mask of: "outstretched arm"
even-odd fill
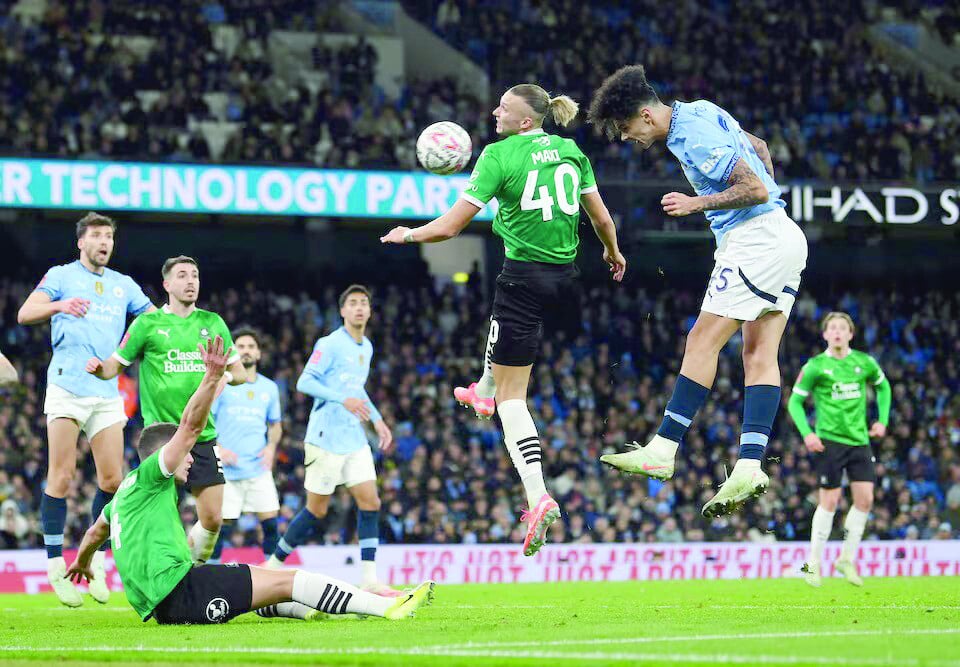
[[[208,340],[206,349],[202,343],[198,343],[206,370],[199,386],[184,409],[178,429],[161,451],[163,469],[170,471],[176,470],[191,449],[206,426],[210,411],[220,380],[224,373],[230,350],[224,350],[223,340],[218,334],[214,339]]]
[[[763,140],[756,136],[746,132],[744,132],[758,156],[764,164],[766,170],[772,178],[774,176],[774,167],[767,143]]]
[[[457,236],[472,220],[481,209],[475,205],[462,199],[458,199],[452,207],[444,214],[425,225],[412,229],[400,226],[392,229],[380,239],[382,243],[433,243],[448,240]]]

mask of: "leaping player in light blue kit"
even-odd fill
[[[49,454],[46,486],[41,499],[41,518],[48,561],[48,579],[61,603],[71,607],[82,606],[82,598],[70,580],[65,578],[66,567],[62,554],[67,508],[66,495],[75,472],[77,441],[81,430],[89,439],[96,467],[98,488],[92,503],[91,515],[94,522],[111,499],[123,478],[123,427],[127,421],[116,378],[109,380],[98,379],[84,371],[89,357],[107,358],[116,350],[125,330],[128,314],[135,316],[156,309],[131,277],[106,268],[114,249],[115,220],[96,213],[89,213],[78,221],[76,229],[80,258],[72,263],[52,267],[20,308],[17,321],[25,326],[50,321],[53,354],[48,370],[44,411],[47,417]],[[97,602],[106,603],[109,597],[103,563],[105,543],[93,558],[89,591]]]
[[[307,492],[306,506],[295,516],[267,563],[267,567],[279,567],[296,547],[306,542],[316,533],[328,511],[330,498],[337,486],[344,485],[356,501],[358,512],[357,532],[361,554],[362,589],[379,595],[398,596],[402,593],[378,582],[375,561],[376,550],[379,544],[379,520],[380,500],[377,489],[374,460],[363,426],[363,422],[371,422],[379,438],[379,448],[386,453],[392,445],[392,434],[365,389],[374,349],[365,332],[371,314],[370,293],[363,285],[351,285],[340,295],[339,304],[344,326],[318,340],[297,384],[297,390],[315,398],[304,442],[305,487]]]
[[[606,79],[594,97],[588,118],[611,139],[634,140],[644,149],[661,140],[678,160],[697,196],[673,192],[662,197],[662,209],[672,217],[704,212],[717,239],[716,262],[697,321],[688,335],[681,368],[659,429],[648,445],[622,453],[602,455],[601,461],[624,471],[667,480],[674,474],[676,451],[715,380],[719,352],[736,332],[742,329],[745,383],[743,424],[739,457],[730,476],[703,508],[704,517],[727,515],[765,491],[770,481],[760,466],[780,401],[779,347],[807,260],[807,242],[801,230],[786,214],[766,142],[744,131],[729,113],[709,101],[662,103],[639,65],[623,67]]]

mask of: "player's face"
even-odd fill
[[[361,293],[348,295],[340,312],[344,322],[354,326],[362,327],[366,325],[371,315],[371,309],[369,300],[367,296]]]
[[[618,129],[620,133],[622,141],[634,141],[644,150],[648,149],[654,142],[657,131],[654,122],[653,114],[649,108],[644,107],[640,109],[638,113],[627,121],[618,124]]]
[[[234,343],[235,350],[241,357],[241,362],[245,368],[251,368],[259,362],[261,357],[261,352],[255,340],[252,336],[240,336]]]
[[[114,248],[114,230],[108,225],[89,226],[83,235],[78,241],[78,247],[82,253],[93,266],[99,268],[107,265]]]
[[[508,136],[532,129],[534,123],[532,110],[526,102],[520,97],[507,92],[501,97],[499,106],[491,112],[496,119],[496,131],[498,135]]]
[[[186,456],[174,473],[175,478],[178,483],[183,484],[187,483],[188,474],[194,460],[191,454],[188,452]]]
[[[823,337],[829,346],[837,348],[842,348],[849,345],[853,337],[853,333],[849,325],[844,319],[835,317],[828,322],[823,334]]]
[[[164,288],[171,297],[183,303],[192,304],[196,302],[198,298],[200,283],[198,268],[194,264],[182,263],[173,266],[163,284]]]

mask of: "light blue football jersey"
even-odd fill
[[[267,426],[281,420],[281,408],[278,387],[272,380],[258,373],[255,381],[233,386],[228,384],[214,403],[212,411],[217,431],[217,443],[237,454],[238,460],[236,465],[223,465],[223,473],[226,480],[235,481],[255,478],[264,472],[258,456],[267,446]]]
[[[770,175],[737,121],[727,112],[712,102],[701,100],[689,103],[674,102],[670,128],[667,138],[667,147],[679,161],[687,179],[700,196],[716,194],[729,188],[727,182],[738,160],[743,159],[764,183],[770,196],[766,203],[739,209],[704,211],[719,245],[724,234],[741,222],[785,206],[779,187]]]
[[[358,344],[343,327],[318,340],[298,382],[297,390],[315,398],[308,424],[305,442],[338,454],[351,453],[369,445],[361,420],[343,406],[343,401],[350,397],[365,399],[370,407],[372,422],[380,421],[382,417],[370,399],[364,386],[368,378],[373,352],[372,343],[366,337]]]
[[[101,380],[85,371],[86,361],[93,356],[104,360],[111,356],[118,346],[126,327],[127,314],[138,315],[152,306],[151,302],[132,278],[106,267],[101,275],[89,270],[78,259],[73,263],[51,267],[35,289],[48,295],[52,302],[78,297],[91,301],[88,311],[82,319],[63,313],[55,313],[51,319],[51,337],[53,353],[48,369],[48,384],[56,385],[78,396],[111,398],[119,396],[117,379]]]

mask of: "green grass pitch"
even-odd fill
[[[161,627],[152,622],[143,625],[117,593],[108,606],[99,606],[88,597],[80,610],[61,608],[52,595],[0,595],[0,664],[164,664],[461,665],[465,666],[512,665],[866,665],[960,667],[960,578],[870,579],[860,590],[839,579],[826,580],[820,590],[809,589],[801,580],[707,581],[438,586],[435,602],[408,621],[390,622],[379,619],[304,622],[247,615],[222,626]]]

